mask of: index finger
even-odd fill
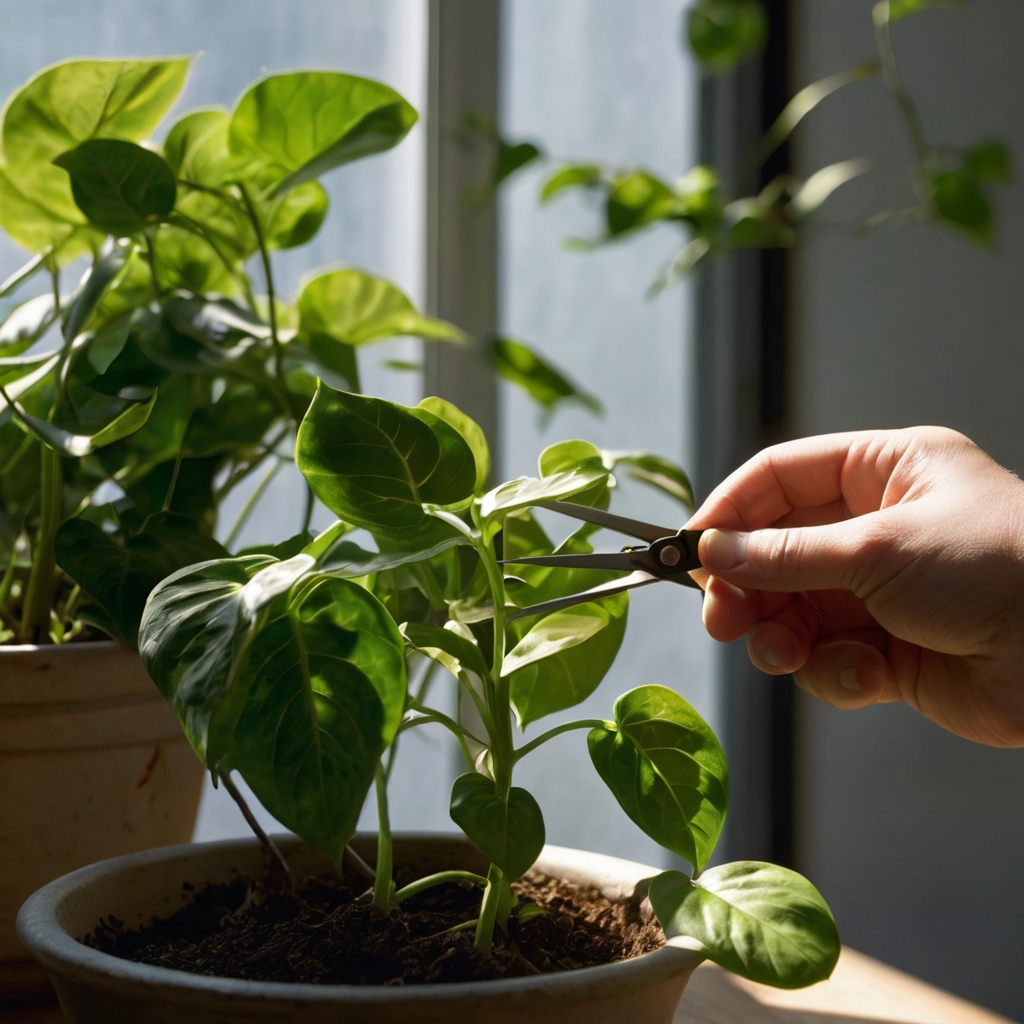
[[[880,508],[886,483],[910,440],[907,430],[849,432],[815,436],[787,442],[766,449],[735,471],[713,491],[687,524],[688,529],[714,528],[747,531],[765,528],[796,508],[811,508],[832,504],[852,515],[860,515]]]

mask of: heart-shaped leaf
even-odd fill
[[[188,183],[215,189],[230,178],[231,160],[228,145],[229,112],[221,108],[205,108],[187,112],[172,126],[163,144],[164,157],[176,176]]]
[[[280,194],[348,162],[389,149],[402,140],[417,119],[416,113],[397,92],[373,80],[335,72],[306,71],[272,75],[250,87],[241,97],[231,117],[228,142],[239,173]]]
[[[329,205],[329,197],[318,181],[309,181],[292,189],[270,202],[266,214],[266,242],[269,249],[288,249],[302,245],[311,240],[318,232],[327,216]]]
[[[296,448],[296,461],[316,495],[342,520],[372,530],[407,530],[422,525],[427,518],[423,505],[452,506],[469,500],[476,482],[476,464],[471,448],[456,430],[426,410],[406,407],[378,399],[333,390],[321,383],[299,430]]]
[[[406,691],[404,644],[389,614],[371,593],[355,583],[313,571],[314,558],[301,554],[283,563],[264,556],[249,556],[190,567],[162,582],[149,597],[140,631],[140,652],[149,672],[181,720],[193,746],[210,767],[238,769],[269,813],[337,862],[350,838],[380,757],[400,726]]]
[[[420,402],[417,408],[424,409],[450,425],[460,434],[472,450],[476,464],[476,493],[481,492],[490,474],[491,462],[489,449],[483,429],[472,419],[451,403],[437,397],[427,397]]]
[[[531,868],[540,854],[545,842],[545,828],[540,806],[528,791],[519,787],[511,787],[507,802],[497,796],[494,781],[479,773],[471,772],[459,776],[453,785],[450,809],[451,817],[467,836],[502,872],[509,881],[515,880]]]
[[[161,156],[141,146],[118,139],[92,139],[54,159],[54,163],[68,172],[75,203],[92,224],[105,232],[118,236],[138,233],[163,221],[174,208],[177,189],[175,174]]]
[[[617,700],[614,707],[615,722],[589,732],[588,743],[593,764],[626,813],[650,838],[688,860],[700,873],[713,852],[724,823],[728,799],[728,775],[724,754],[712,730],[682,696],[663,686],[648,685],[631,690]]]
[[[766,863],[737,861],[707,870],[696,883],[678,871],[667,871],[652,879],[648,896],[671,944],[696,950],[724,968],[751,981],[788,989],[799,988],[828,979],[838,961],[841,945],[835,921],[823,897],[809,881],[792,870]]]
[[[548,413],[560,405],[569,402],[581,404],[597,414],[603,413],[603,407],[600,401],[574,384],[549,362],[520,342],[508,339],[501,338],[492,340],[490,348],[491,361],[496,373],[504,379],[520,387]]]
[[[59,528],[55,542],[57,563],[104,612],[117,629],[120,639],[132,646],[137,646],[139,625],[146,600],[154,587],[168,575],[191,564],[227,557],[228,553],[220,544],[200,531],[191,519],[169,512],[161,512],[149,518],[140,532],[121,543],[94,524],[82,519],[70,519]]]

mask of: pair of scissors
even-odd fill
[[[703,531],[667,528],[619,516],[599,509],[563,501],[539,502],[541,507],[645,541],[645,545],[627,546],[618,552],[578,554],[557,554],[502,560],[502,565],[525,565],[629,571],[629,575],[568,596],[532,605],[517,611],[509,620],[529,615],[548,613],[664,580],[700,589],[688,572],[702,567],[697,554],[699,540]]]

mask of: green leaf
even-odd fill
[[[0,352],[5,358],[16,357],[31,347],[41,337],[56,318],[52,292],[29,300],[14,309],[0,327]]]
[[[214,189],[229,179],[231,170],[228,143],[229,112],[222,108],[205,108],[192,111],[182,116],[170,130],[163,144],[164,157],[176,176],[187,182]]]
[[[595,767],[626,813],[651,839],[688,860],[699,873],[709,860],[724,824],[728,798],[728,776],[724,753],[710,728],[682,696],[663,686],[649,685],[633,689],[619,698],[614,707],[615,722],[589,732],[588,744]]]
[[[507,802],[501,800],[496,793],[494,780],[472,771],[458,777],[453,785],[450,810],[451,817],[467,836],[502,872],[509,881],[515,880],[532,867],[544,847],[545,831],[542,813],[536,801],[527,790],[517,787],[511,787]]]
[[[67,305],[61,331],[67,343],[74,341],[85,326],[105,293],[125,267],[131,253],[131,246],[122,244],[114,239],[107,239],[97,254],[92,266]]]
[[[229,144],[240,174],[279,194],[322,175],[343,164],[390,149],[404,138],[417,119],[416,112],[398,93],[381,83],[343,73],[304,71],[269,76],[245,91],[232,114],[229,129]]]
[[[981,143],[973,147],[964,154],[963,169],[983,183],[1010,184],[1013,179],[1013,158],[1010,149],[1003,140],[993,139]]]
[[[602,167],[592,164],[571,165],[561,168],[546,181],[543,187],[541,195],[541,201],[546,202],[564,189],[573,187],[588,188],[594,188],[602,182],[603,178]]]
[[[93,225],[116,236],[137,233],[164,220],[174,208],[176,197],[176,181],[174,173],[161,156],[136,144],[117,139],[92,139],[54,159],[54,163],[69,172],[74,202]]]
[[[474,642],[450,629],[421,623],[407,622],[399,627],[410,646],[426,656],[440,663],[456,677],[463,670],[472,671],[482,679],[488,679],[490,674],[478,645]]]
[[[678,198],[673,189],[646,171],[636,171],[618,180],[609,194],[606,203],[607,232],[611,238],[642,227],[660,220],[677,219],[681,212]]]
[[[625,634],[629,596],[621,594],[545,616],[520,638],[503,662],[503,674],[511,675],[510,698],[521,729],[547,715],[578,705],[595,691],[615,660]],[[513,636],[519,634],[518,620],[509,626]],[[600,578],[587,578],[583,587],[601,582]]]
[[[150,60],[68,60],[41,71],[11,97],[3,110],[2,142],[4,169],[0,177],[0,222],[17,242],[39,252],[48,245],[60,246],[60,263],[67,263],[88,248],[96,248],[102,236],[83,226],[83,219],[73,199],[67,174],[52,163],[58,156],[91,139],[110,138],[139,142],[149,137],[182,88],[191,62],[188,58],[159,58]]]
[[[485,520],[496,520],[515,510],[541,504],[547,501],[569,498],[607,479],[608,471],[602,466],[588,465],[565,472],[560,472],[541,478],[520,477],[505,483],[485,494],[480,500],[480,515]]]
[[[743,60],[761,51],[767,42],[768,20],[761,0],[699,0],[690,10],[687,22],[687,35],[691,50],[709,72],[718,73],[730,70]]]
[[[598,399],[580,389],[560,373],[555,367],[525,345],[516,341],[498,338],[491,341],[490,356],[496,373],[504,379],[520,387],[546,411],[550,412],[561,403],[574,402],[581,404],[597,414],[603,413],[603,407]]]
[[[77,434],[57,426],[49,421],[30,415],[20,406],[15,404],[16,419],[27,433],[36,437],[49,447],[66,455],[79,458],[124,438],[140,429],[149,418],[157,399],[158,394],[155,390],[147,401],[132,404],[108,423],[92,434]]]
[[[461,534],[456,534],[423,548],[417,547],[412,550],[403,550],[376,552],[365,550],[353,542],[344,540],[332,545],[318,560],[318,565],[324,572],[344,578],[357,578],[391,570],[415,562],[425,561],[453,548],[465,545],[469,541]],[[313,547],[306,549],[307,553],[312,553]]]
[[[497,186],[517,171],[538,159],[542,155],[537,146],[529,142],[511,143],[499,138],[498,143],[498,152],[492,179],[493,185]]]
[[[555,443],[542,451],[538,459],[538,470],[543,478],[556,473],[570,471],[576,468],[594,468],[601,467],[610,471],[613,467],[605,464],[601,451],[588,441],[575,439]]]
[[[425,409],[412,409],[378,399],[336,391],[321,383],[299,430],[296,448],[297,464],[316,494],[340,519],[373,530],[407,530],[421,525],[427,518],[423,505],[455,506],[470,500],[478,473],[472,449],[455,429]]]
[[[727,864],[708,870],[696,883],[678,871],[666,871],[650,881],[649,900],[672,944],[695,950],[729,971],[754,982],[792,990],[828,979],[836,964],[842,947],[835,921],[823,897],[811,883],[796,872],[771,864],[747,861]]]
[[[961,170],[937,173],[932,179],[934,207],[940,219],[965,234],[975,243],[987,247],[991,245],[994,227],[994,216],[990,203],[984,194],[979,180],[972,174]]]
[[[613,472],[619,465],[628,467],[629,476],[652,486],[677,500],[690,512],[694,512],[694,498],[691,484],[685,472],[677,465],[667,458],[653,453],[638,451],[602,451],[601,455],[607,467]]]
[[[466,336],[452,324],[418,314],[409,299],[392,283],[353,268],[338,268],[317,272],[302,281],[297,301],[301,340],[318,354],[323,346],[340,344],[354,346],[400,336],[415,336],[429,339],[463,342]]]
[[[272,201],[269,207],[266,228],[266,242],[269,249],[289,249],[305,244],[317,234],[327,216],[329,205],[328,195],[319,182],[310,181],[291,190]]]
[[[148,518],[142,530],[121,543],[92,523],[80,518],[68,520],[59,528],[55,542],[57,563],[105,613],[116,627],[120,639],[133,647],[137,647],[139,625],[147,597],[159,582],[176,571],[192,564],[227,557],[228,553],[219,543],[202,533],[191,519],[169,512],[161,512]]]
[[[54,359],[55,352],[51,351],[38,355],[7,358],[0,358],[0,386],[5,387],[34,373],[44,366],[52,368],[56,365]]]
[[[314,559],[304,554],[282,563],[262,555],[231,559],[190,567],[161,582],[149,599],[140,632],[140,653],[152,677],[179,717],[194,748],[211,768],[238,769],[265,808],[286,826],[337,862],[353,831],[381,754],[399,729],[407,684],[403,641],[387,611],[369,591],[353,582],[310,571]]]
[[[450,425],[458,432],[470,447],[476,463],[476,476],[475,493],[480,493],[486,484],[491,468],[490,454],[486,438],[482,429],[476,422],[451,403],[436,397],[424,398],[416,408],[424,409]]]

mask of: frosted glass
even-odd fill
[[[516,389],[503,387],[500,394],[503,473],[536,474],[536,456],[546,444],[578,436],[610,449],[647,448],[692,465],[687,400],[691,343],[691,289],[684,286],[649,302],[644,295],[659,266],[679,247],[681,235],[670,228],[589,254],[566,251],[560,242],[568,236],[593,237],[602,225],[597,211],[577,198],[560,198],[540,209],[537,198],[544,171],[526,170],[504,193],[501,210],[501,331],[537,347],[606,404],[603,419],[572,407],[556,413],[549,425],[542,425],[532,403]],[[534,140],[556,159],[592,159],[630,167],[643,166],[672,181],[695,162],[697,76],[682,47],[679,0],[561,0],[507,0],[504,11],[504,131],[509,138]],[[700,596],[666,582],[637,592],[632,599],[629,628],[619,659],[597,692],[581,706],[530,727],[529,736],[569,718],[609,718],[614,697],[637,684],[660,683],[681,691],[706,717],[715,718],[710,645],[700,625]],[[516,782],[534,791],[544,810],[549,841],[660,863],[665,855],[625,817],[590,765],[583,731],[558,738],[517,766]],[[681,527],[682,507],[630,482],[615,503],[625,514]],[[613,551],[627,541],[616,534],[602,533],[597,541]],[[548,522],[564,536],[571,527],[553,517]]]

